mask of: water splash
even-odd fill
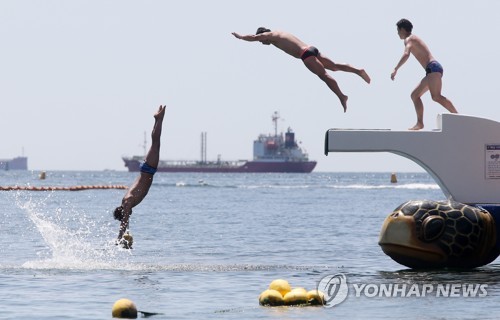
[[[75,208],[69,201],[58,205],[58,199],[53,199],[53,193],[47,193],[44,197],[35,199],[26,194],[18,193],[15,204],[26,213],[43,240],[44,248],[37,252],[40,259],[26,262],[22,265],[23,268],[42,269],[82,269],[86,270],[101,269],[115,269],[124,267],[123,259],[127,260],[127,256],[131,256],[131,251],[115,247],[113,239],[114,234],[109,223],[103,223],[97,219],[89,217],[80,209]]]

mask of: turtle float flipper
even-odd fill
[[[494,217],[490,212],[483,208],[452,201],[436,201],[423,200],[419,201],[409,201],[396,208],[384,221],[379,240],[379,244],[384,252],[397,262],[411,268],[438,268],[442,267],[463,268],[473,268],[485,265],[496,259],[500,254],[500,248],[497,242],[498,232]]]

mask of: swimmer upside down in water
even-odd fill
[[[128,248],[128,241],[123,237],[129,226],[129,219],[132,212],[132,208],[139,204],[146,196],[152,184],[154,174],[155,174],[159,163],[160,141],[163,120],[166,106],[160,106],[154,116],[155,122],[151,135],[152,139],[152,144],[148,152],[144,161],[140,167],[140,175],[136,178],[135,182],[131,185],[123,199],[121,205],[114,210],[114,219],[121,221],[117,240],[117,244],[121,244]]]

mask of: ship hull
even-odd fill
[[[0,159],[0,170],[28,170],[27,157],[15,157],[17,158],[9,159]]]
[[[317,163],[316,161],[293,161],[288,162],[274,161],[247,161],[239,165],[206,164],[188,165],[164,165],[160,164],[157,171],[160,172],[191,172],[214,173],[309,173],[313,171]],[[126,166],[130,172],[138,172],[140,169],[140,161],[136,159],[131,159],[123,158]]]
[[[159,161],[157,172],[188,172],[219,173],[309,173],[313,171],[316,165],[316,161],[309,161],[308,155],[304,152],[295,139],[295,134],[290,127],[285,133],[278,134],[277,124],[279,117],[278,112],[275,112],[272,117],[275,131],[274,135],[268,134],[260,134],[253,142],[253,161],[244,160],[228,161],[222,161],[220,154],[217,161],[207,161],[206,152],[206,132],[202,132],[201,137],[201,161],[181,160],[163,160]],[[140,165],[143,160],[142,156],[134,156],[132,157],[123,157],[125,164],[129,171],[134,172],[140,171]]]

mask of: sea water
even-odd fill
[[[135,249],[125,250],[114,245],[119,223],[112,218],[112,210],[119,205],[125,191],[116,189],[72,191],[0,191],[0,319],[110,319],[113,303],[122,297],[132,300],[139,310],[158,313],[152,319],[484,319],[500,319],[500,266],[497,260],[486,266],[468,271],[446,270],[412,270],[398,264],[385,255],[377,244],[382,222],[393,209],[407,200],[444,200],[445,196],[427,173],[397,173],[398,183],[390,183],[390,173],[237,174],[183,174],[157,173],[147,198],[134,209],[130,224]],[[258,305],[258,296],[274,279],[283,278],[293,286],[315,289],[323,278],[338,274],[345,275],[350,286],[346,300],[332,307],[263,307]],[[46,180],[40,180],[36,171],[7,171],[0,173],[0,186],[130,185],[138,173],[108,171],[98,172],[47,172]],[[463,285],[467,284],[484,285],[488,294],[466,298],[463,294],[447,296],[425,295],[377,295],[374,291],[378,286],[415,285]],[[352,286],[366,285],[372,289],[359,294]]]

